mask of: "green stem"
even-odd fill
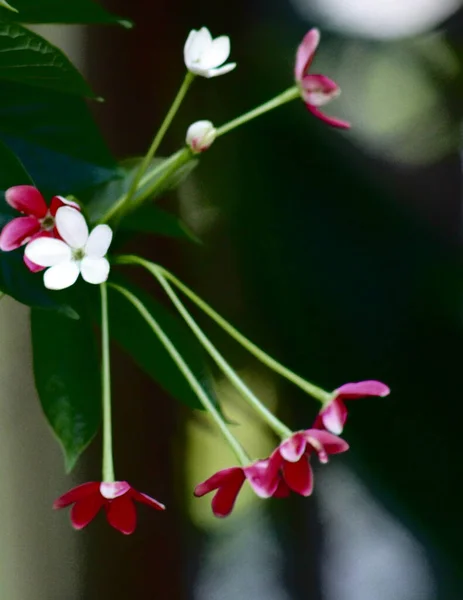
[[[100,284],[101,296],[101,310],[102,332],[102,401],[103,423],[103,445],[102,478],[103,482],[111,483],[115,481],[114,470],[112,447],[112,427],[111,404],[110,358],[109,341],[109,329],[108,306],[107,287],[105,283]]]
[[[180,88],[161,126],[153,140],[151,145],[140,166],[134,178],[127,194],[122,200],[112,206],[100,222],[105,223],[109,221],[118,212],[127,204],[129,204],[137,190],[143,176],[147,170],[161,142],[181,104],[195,76],[188,71]]]
[[[236,439],[229,430],[225,422],[217,409],[187,364],[174,345],[151,314],[137,297],[125,288],[115,284],[109,284],[115,289],[127,298],[127,299],[138,311],[158,338],[185,378],[203,406],[209,413],[234,452],[239,461],[242,466],[248,465],[250,461],[244,450]]]
[[[281,94],[271,100],[223,125],[217,129],[216,137],[223,135],[243,124],[290,101],[300,97],[300,92],[298,86],[293,86]]]
[[[271,428],[280,436],[284,439],[292,436],[292,431],[288,428],[271,412],[262,403],[255,395],[218,351],[194,320],[178,297],[161,272],[157,269],[155,265],[151,264],[151,268],[146,265],[150,272],[154,274],[176,308],[202,345],[235,388]]]
[[[260,361],[274,371],[291,382],[310,395],[324,404],[331,400],[332,394],[313,384],[307,381],[277,361],[261,349],[242,334],[227,321],[222,317],[209,305],[171,273],[161,266],[156,264],[156,269],[161,273],[204,312],[233,338]],[[141,264],[145,261],[136,256],[122,256],[117,258],[117,262],[121,264]]]

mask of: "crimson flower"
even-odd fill
[[[344,425],[346,421],[348,412],[343,400],[356,399],[366,397],[386,397],[390,392],[390,388],[381,382],[373,380],[368,380],[354,383],[347,383],[336,389],[333,393],[333,397],[328,404],[321,409],[314,423],[313,427],[318,428],[324,428],[333,433],[338,434],[342,433]]]
[[[55,216],[59,207],[66,205],[79,210],[81,209],[77,204],[59,196],[54,196],[51,200],[49,208],[42,195],[37,188],[29,185],[21,185],[9,188],[5,193],[5,198],[8,204],[26,216],[15,218],[5,225],[0,234],[0,250],[7,252],[14,250],[39,237],[59,237],[55,227]],[[44,268],[24,257],[25,263],[32,272],[38,272]]]
[[[317,429],[307,429],[309,430],[295,432],[291,437],[284,441],[280,445],[271,455],[268,468],[270,473],[281,471],[284,482],[289,489],[303,496],[310,496],[313,490],[313,474],[310,462],[311,453],[316,452],[321,463],[328,463],[328,455],[346,452],[350,446],[342,439],[326,431]]]
[[[308,110],[315,116],[321,120],[334,127],[346,129],[350,127],[350,123],[336,118],[325,115],[319,108],[329,102],[340,94],[340,88],[336,83],[324,75],[312,74],[308,73],[314,58],[317,49],[320,42],[320,33],[318,29],[312,28],[305,36],[297,51],[294,74],[298,86],[302,97]]]
[[[104,507],[109,524],[122,533],[128,535],[134,532],[136,525],[136,514],[134,501],[146,504],[157,510],[164,510],[165,506],[149,496],[137,491],[124,481],[110,482],[88,482],[74,488],[57,499],[53,505],[53,509],[61,509],[73,504],[71,511],[71,522],[74,528],[79,530],[87,526],[95,517],[101,508]]]
[[[248,480],[254,492],[261,498],[278,497],[284,497],[289,495],[289,489],[280,476],[278,465],[274,467],[269,465],[269,459],[257,461],[245,467],[233,467],[221,470],[205,481],[197,485],[194,491],[195,497],[201,497],[212,491],[217,490],[211,502],[212,510],[216,517],[226,517],[231,513],[238,495],[245,481]]]

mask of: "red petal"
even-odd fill
[[[68,506],[73,503],[83,499],[93,494],[98,493],[99,495],[99,490],[100,482],[87,482],[76,487],[72,489],[58,498],[53,504],[53,509],[60,509]]]
[[[213,498],[211,504],[214,515],[218,517],[225,517],[229,515],[233,508],[239,492],[246,478],[240,469],[240,473],[238,473],[224,485],[219,488]]]
[[[295,492],[307,497],[311,495],[313,488],[313,477],[312,470],[307,457],[303,456],[297,463],[285,462],[283,466],[283,475],[286,482],[290,489],[291,489]]]
[[[334,127],[344,129],[348,129],[352,126],[349,122],[333,117],[326,115],[314,106],[310,105],[311,104],[306,104],[307,109],[316,117],[322,121]]]
[[[45,217],[48,209],[45,201],[41,193],[34,186],[22,185],[9,188],[5,193],[5,199],[11,206],[22,213],[40,218]]]
[[[197,497],[201,497],[210,492],[218,488],[237,477],[236,472],[244,480],[243,468],[239,467],[227,468],[216,473],[208,479],[196,486],[193,494]]]
[[[322,454],[335,454],[344,452],[349,449],[349,444],[343,439],[324,430],[310,429],[304,432],[308,444],[310,444],[318,453],[319,451],[317,447],[320,445],[324,448]],[[313,446],[312,439],[319,443]]]
[[[134,504],[131,498],[127,494],[116,498],[115,500],[109,501],[105,504],[107,519],[110,525],[122,533],[126,535],[132,534],[136,526],[136,512]]]
[[[153,498],[143,493],[137,491],[132,488],[132,492],[131,495],[133,499],[137,501],[148,505],[157,510],[165,510],[165,506]]]
[[[306,448],[306,440],[303,432],[296,432],[289,438],[280,444],[279,451],[284,460],[291,462],[297,462],[301,457],[304,453]]]
[[[60,196],[54,196],[50,203],[50,214],[54,217],[58,209],[63,206],[70,206],[70,207],[80,211],[81,210],[80,206],[76,203],[65,198]]]
[[[98,512],[104,504],[104,500],[99,493],[95,493],[79,501],[71,508],[71,523],[75,529],[80,530],[86,526],[94,519]]]
[[[40,224],[36,217],[28,217],[19,217],[14,219],[5,225],[2,230],[0,236],[0,249],[6,252],[17,249],[25,243],[36,233],[40,230]]]
[[[358,398],[375,396],[384,397],[390,394],[390,388],[383,383],[375,380],[367,380],[365,381],[345,384],[335,390],[336,397],[346,399],[358,399]]]
[[[320,41],[320,34],[319,29],[313,28],[306,34],[298,48],[296,56],[295,68],[294,72],[296,81],[300,82],[304,75],[306,75],[310,67]]]
[[[324,427],[329,431],[335,434],[339,434],[342,433],[347,418],[348,412],[346,407],[343,401],[335,397],[320,413],[320,414]]]
[[[283,479],[281,479],[278,484],[278,486],[276,490],[273,495],[274,498],[285,498],[289,496],[290,494],[290,489],[287,484]]]
[[[279,479],[279,467],[280,463],[276,459],[272,460],[269,459],[257,461],[244,469],[244,472],[248,481],[256,495],[262,498],[268,498],[272,496],[277,488]]]

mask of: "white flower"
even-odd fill
[[[194,123],[188,128],[186,138],[186,143],[194,153],[199,153],[208,149],[215,140],[217,132],[211,121],[205,120],[201,120]]]
[[[107,225],[97,225],[89,235],[88,227],[84,217],[80,212],[72,208],[66,206],[58,209],[55,219],[56,228],[63,239],[49,238],[42,237],[32,241],[25,248],[25,256],[34,263],[43,267],[49,267],[44,274],[44,284],[48,289],[59,290],[69,287],[75,283],[80,273],[86,282],[94,284],[99,284],[107,280],[110,268],[109,262],[105,257],[112,240],[112,229]]]
[[[213,40],[209,31],[206,27],[202,27],[199,31],[191,30],[184,47],[184,58],[187,69],[194,74],[209,78],[228,73],[236,67],[236,63],[231,63],[221,66],[227,59],[230,53],[230,41],[228,36],[221,36]]]

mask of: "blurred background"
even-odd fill
[[[0,378],[5,403],[1,423],[21,423],[28,433],[20,441],[4,433],[0,442],[0,456],[9,490],[0,499],[2,513],[15,515],[0,535],[3,600],[98,600],[128,598],[183,600],[460,600],[463,596],[461,392],[462,290],[460,267],[461,221],[461,120],[463,112],[463,3],[459,0],[238,0],[231,5],[214,2],[107,0],[106,7],[136,22],[132,32],[117,28],[53,28],[48,34],[81,65],[95,90],[107,101],[93,108],[112,150],[121,158],[144,152],[183,78],[182,46],[190,29],[206,25],[214,35],[230,34],[236,71],[214,81],[196,81],[162,149],[166,155],[178,148],[191,121],[207,118],[219,125],[267,100],[291,85],[294,53],[306,30],[315,25],[322,30],[322,44],[312,70],[328,75],[340,84],[344,94],[327,107],[327,112],[352,121],[352,130],[341,134],[316,121],[299,102],[292,103],[220,139],[176,195],[164,197],[163,206],[180,214],[204,242],[197,246],[148,237],[135,248],[171,268],[244,333],[298,373],[329,390],[349,381],[378,378],[392,387],[391,397],[352,402],[345,434],[352,450],[316,472],[315,494],[309,499],[263,501],[244,493],[230,518],[218,521],[210,513],[210,498],[192,499],[191,487],[217,470],[234,464],[234,459],[204,415],[191,414],[145,377],[120,350],[114,347],[116,467],[120,477],[169,505],[162,516],[139,509],[139,528],[129,539],[108,528],[102,517],[78,535],[72,531],[66,514],[52,514],[49,508],[55,496],[71,486],[60,469],[60,453],[38,413],[31,383],[23,382],[24,402],[20,411],[15,372],[28,353],[27,312],[7,298],[0,305],[3,333],[11,349]],[[260,366],[206,321],[200,322],[255,391],[294,429],[307,428],[318,410],[317,403]],[[254,457],[266,456],[276,442],[217,375],[214,383],[230,419],[242,424],[235,431]],[[73,477],[76,482],[100,476],[98,439]]]

